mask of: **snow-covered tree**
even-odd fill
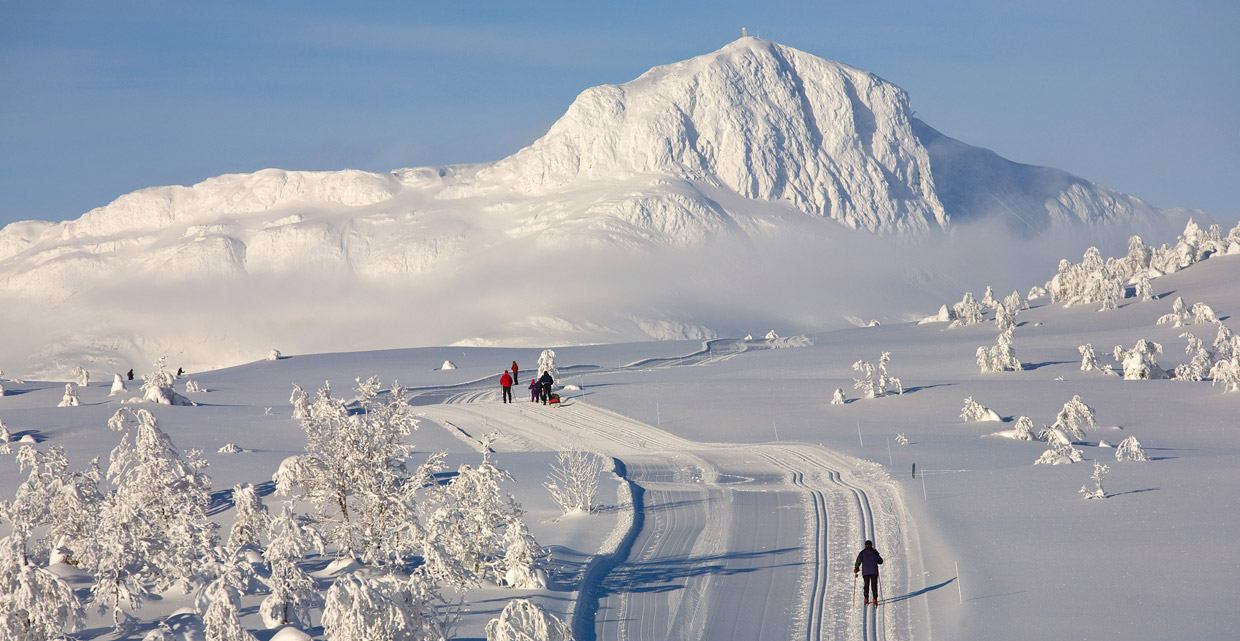
[[[964,402],[960,415],[963,420],[967,422],[972,421],[1002,421],[1001,417],[994,411],[981,405],[972,399],[972,397],[967,397]]]
[[[202,388],[198,382],[193,380],[186,380],[184,387],[186,393],[199,393],[203,392]]]
[[[87,387],[89,384],[89,372],[79,365],[74,367],[72,373],[74,377],[74,381],[78,387]]]
[[[65,634],[77,631],[84,620],[84,606],[66,582],[45,568],[34,564],[22,550],[23,544],[13,535],[0,538],[0,638],[9,641],[48,641],[54,639],[66,639]]]
[[[547,556],[546,552],[536,541],[533,535],[521,520],[515,518],[505,527],[501,543],[504,552],[501,567],[503,574],[498,584],[517,589],[545,589],[547,585],[547,574],[541,567]]]
[[[844,405],[846,401],[844,392],[843,392],[842,388],[836,388],[831,401],[831,405]]]
[[[211,481],[202,471],[206,464],[198,451],[190,451],[185,458],[177,451],[170,438],[158,428],[155,417],[147,410],[122,408],[108,421],[109,428],[123,433],[121,441],[111,454],[107,477],[114,488],[102,507],[98,533],[91,548],[84,554],[84,563],[95,576],[94,594],[98,598],[107,594],[114,612],[114,621],[119,624],[119,603],[125,601],[137,608],[146,594],[146,583],[153,581],[157,589],[164,589],[177,581],[192,580],[210,559],[205,554],[216,546],[216,525],[206,517]]]
[[[1029,441],[1034,440],[1033,425],[1032,420],[1026,416],[1020,416],[1015,423],[1013,431],[1015,440],[1025,440]]]
[[[1202,302],[1197,302],[1188,308],[1181,297],[1177,297],[1173,303],[1171,313],[1162,316],[1157,320],[1156,325],[1169,324],[1176,328],[1192,324],[1217,323],[1218,319],[1216,314],[1210,306]]]
[[[526,599],[515,599],[507,604],[498,617],[489,621],[486,627],[486,641],[572,641],[573,637],[570,627],[534,603]]]
[[[1082,356],[1082,362],[1080,368],[1083,371],[1099,371],[1106,374],[1112,374],[1113,372],[1110,365],[1100,366],[1091,344],[1078,345],[1078,350]]]
[[[1146,302],[1158,299],[1158,297],[1154,292],[1151,280],[1147,271],[1142,271],[1137,273],[1133,280],[1134,284],[1134,295],[1138,298],[1140,302]]]
[[[310,551],[324,554],[324,542],[322,537],[306,520],[295,515],[287,504],[281,514],[271,519],[267,535],[270,542],[262,555],[270,567],[270,575],[267,582],[271,592],[260,605],[260,613],[267,627],[272,628],[291,623],[310,624],[310,609],[318,606],[322,600],[313,580],[297,563]]]
[[[983,297],[979,304],[983,307],[981,308],[995,310],[1001,305],[996,299],[992,287],[988,285],[985,290]]]
[[[1228,359],[1240,352],[1240,336],[1233,334],[1229,328],[1222,322],[1217,323],[1218,330],[1212,346],[1215,361]]]
[[[776,340],[780,338],[778,334],[772,329],[768,331],[768,332],[764,337],[766,340],[771,341]]]
[[[511,480],[511,476],[497,468],[486,455],[477,468],[464,463],[459,467],[456,475],[433,499],[427,507],[429,514],[424,520],[428,540],[436,542],[436,547],[430,553],[440,555],[440,559],[427,558],[428,570],[436,580],[461,586],[473,584],[482,579],[501,584],[507,574],[505,534],[509,528],[517,527],[523,511],[514,497],[499,486],[502,481]],[[441,559],[450,559],[450,563],[439,565]],[[528,545],[536,546],[531,540]]]
[[[1156,342],[1140,339],[1131,350],[1125,350],[1120,344],[1114,347],[1114,358],[1121,363],[1124,380],[1149,380],[1166,378],[1166,372],[1156,363],[1156,356],[1162,352],[1162,346]]]
[[[232,498],[237,512],[225,548],[225,562],[233,562],[241,549],[248,545],[258,545],[261,536],[265,536],[269,528],[270,518],[253,485],[246,482],[233,487]]]
[[[1006,305],[999,305],[995,311],[995,322],[999,331],[1002,332],[1012,329],[1016,326],[1016,314],[1011,311]]]
[[[881,352],[878,368],[866,361],[858,361],[853,364],[852,368],[861,374],[861,378],[854,379],[854,387],[862,392],[864,398],[873,398],[885,395],[889,392],[894,392],[902,395],[902,384],[899,378],[891,376],[887,370],[887,364],[890,360],[890,352]]]
[[[1213,363],[1211,354],[1205,349],[1202,341],[1190,332],[1181,333],[1180,338],[1187,338],[1186,354],[1191,358],[1189,362],[1177,366],[1174,371],[1174,377],[1179,380],[1200,381],[1208,375]]]
[[[554,380],[558,378],[558,372],[555,361],[556,355],[554,351],[550,349],[543,349],[537,361],[537,376],[541,377],[542,373],[550,372]]]
[[[592,512],[596,506],[596,495],[602,473],[607,469],[608,460],[594,452],[584,450],[579,443],[575,442],[569,447],[558,450],[556,462],[553,466],[548,482],[544,485],[565,514],[574,511]]]
[[[73,383],[66,383],[63,397],[57,407],[75,407],[81,405],[75,389]]]
[[[329,638],[335,641],[406,641],[443,640],[448,638],[450,624],[438,615],[434,607],[437,594],[425,576],[416,570],[412,577],[403,580],[392,574],[375,576],[367,573],[357,572],[339,577],[327,593],[322,616],[322,624]]]
[[[365,381],[357,379],[357,412],[351,412],[347,403],[332,397],[329,385],[321,388],[301,425],[307,436],[306,454],[285,463],[277,474],[277,488],[283,494],[299,486],[318,509],[318,517],[327,528],[327,538],[343,554],[358,556],[368,563],[400,562],[418,538],[416,518],[412,511],[412,494],[421,486],[410,481],[405,462],[413,447],[404,440],[417,425],[405,388],[396,383],[388,394],[380,394],[380,382],[373,377]]]
[[[1209,374],[1213,381],[1213,385],[1222,385],[1225,392],[1236,391],[1240,391],[1240,353],[1232,355],[1229,359],[1224,360],[1220,360],[1214,363]]]
[[[1045,287],[1039,286],[1032,286],[1026,297],[1029,300],[1037,300],[1049,296],[1049,292]]]
[[[276,361],[283,357],[282,356],[281,352],[277,349],[272,348],[270,351],[266,359],[266,360],[271,361]]]
[[[966,292],[964,296],[960,302],[953,305],[953,312],[955,319],[948,327],[955,327],[980,323],[983,319],[983,307],[976,301],[972,292]]]
[[[183,406],[190,406],[195,404],[191,401],[173,390],[175,375],[166,369],[166,356],[161,355],[155,362],[155,371],[149,374],[143,375],[143,383],[141,387],[144,402],[168,405]]]
[[[109,396],[117,396],[127,391],[123,378],[119,373],[115,373],[113,381],[110,389]]]
[[[233,580],[226,574],[209,584],[205,591],[206,599],[209,603],[202,615],[206,641],[257,641],[241,624],[239,615],[240,605],[240,594]]]
[[[1020,361],[1016,358],[1015,351],[1012,341],[1013,327],[1009,327],[998,335],[995,346],[988,347],[980,346],[976,352],[976,360],[982,373],[987,373],[1009,371],[1019,371],[1022,367]]]
[[[293,388],[289,401],[293,408],[293,419],[298,420],[303,420],[310,417],[310,403],[309,398],[305,391],[298,385],[294,383]]]
[[[1106,498],[1106,494],[1102,484],[1104,478],[1109,469],[1109,467],[1095,460],[1091,477],[1095,484],[1095,488],[1091,490],[1084,486],[1078,491],[1087,499],[1099,499]]]
[[[1117,446],[1115,455],[1117,460],[1121,462],[1132,461],[1143,462],[1149,460],[1140,443],[1135,436],[1130,436],[1125,439]]]
[[[875,398],[879,394],[874,375],[874,368],[872,364],[866,361],[859,360],[852,365],[852,369],[860,373],[860,377],[854,379],[854,388],[860,390],[863,398]]]
[[[1063,408],[1059,412],[1054,423],[1051,427],[1062,431],[1078,440],[1085,438],[1085,429],[1091,429],[1096,427],[1095,413],[1093,409],[1084,402],[1079,395],[1074,395],[1072,399],[1064,404]]]
[[[895,438],[896,443],[899,445],[909,445],[909,440],[905,433],[898,433]]]
[[[1052,465],[1069,464],[1083,461],[1083,453],[1072,445],[1054,441],[1049,444],[1049,449],[1044,452],[1035,462],[1035,464],[1046,465]]]

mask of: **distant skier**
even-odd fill
[[[541,386],[537,378],[531,377],[531,379],[528,388],[530,392],[530,402],[538,402],[540,394]]]
[[[866,605],[870,603],[870,595],[872,592],[874,605],[878,605],[878,585],[879,571],[878,566],[884,562],[880,554],[873,546],[872,541],[866,540],[864,549],[857,556],[854,568],[854,574],[860,571],[863,578],[863,593]]]
[[[176,377],[179,378],[184,375],[183,369],[179,367],[176,374]]]
[[[500,383],[502,390],[502,403],[512,403],[512,389],[513,379],[506,370],[501,376]]]
[[[134,374],[133,369],[129,369],[127,373],[127,379],[131,381],[134,380]]]
[[[513,360],[511,367],[511,371],[514,384],[519,384],[519,379],[518,374],[519,370],[517,362]]]
[[[549,372],[544,372],[539,378],[540,389],[539,393],[541,402],[545,405],[548,402],[554,383],[553,379]]]

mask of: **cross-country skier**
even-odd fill
[[[540,386],[540,399],[544,406],[548,402],[554,382],[552,377],[549,372],[544,372],[538,379]]]
[[[512,388],[513,380],[507,371],[503,371],[500,381],[502,392],[502,403],[512,403]]]
[[[878,605],[878,585],[879,571],[878,566],[884,562],[880,554],[873,546],[872,541],[866,540],[864,549],[857,556],[854,567],[854,574],[860,571],[863,578],[863,594],[866,604],[870,604],[870,595],[872,592],[874,605]]]
[[[511,371],[514,384],[519,384],[519,370],[517,362],[513,360],[511,367]]]

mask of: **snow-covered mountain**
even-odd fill
[[[1077,228],[1120,230],[1163,219],[1164,211],[1058,170],[1022,165],[946,137],[912,117],[907,93],[873,74],[757,38],[742,38],[710,54],[653,69],[630,83],[588,88],[546,135],[508,158],[480,165],[403,169],[389,173],[266,171],[218,176],[191,186],[152,187],[128,194],[71,222],[19,222],[0,229],[0,296],[12,330],[1,339],[0,358],[18,359],[39,353],[34,371],[54,370],[72,355],[124,362],[160,351],[179,353],[200,368],[249,360],[279,343],[286,349],[358,349],[417,344],[527,344],[705,337],[736,331],[829,326],[845,315],[895,315],[923,305],[956,286],[960,276],[941,266],[883,268],[871,263],[860,276],[844,269],[886,248],[924,243],[967,222],[995,220],[1023,234]],[[840,296],[823,284],[845,276],[897,303],[871,304]]]

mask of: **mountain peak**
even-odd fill
[[[744,37],[706,55],[654,68],[629,83],[594,87],[583,92],[544,137],[487,170],[482,177],[509,182],[531,192],[555,191],[575,183],[641,174],[669,175],[725,187],[747,198],[787,202],[804,212],[831,218],[851,228],[885,232],[916,232],[947,226],[947,216],[934,191],[928,156],[914,135],[905,91],[866,72],[763,39]]]

